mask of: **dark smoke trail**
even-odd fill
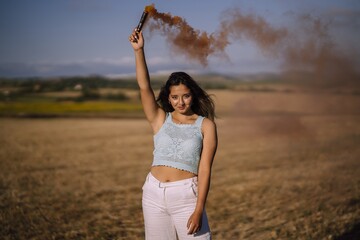
[[[313,74],[311,81],[314,83],[319,84],[328,83],[335,84],[340,81],[343,83],[347,82],[351,82],[357,78],[357,75],[354,62],[347,56],[338,51],[336,45],[333,41],[328,33],[329,32],[330,22],[326,22],[322,19],[313,17],[307,13],[296,18],[297,20],[297,24],[294,28],[299,30],[292,33],[292,36],[289,36],[282,52],[283,66],[285,70],[304,70]]]
[[[208,63],[208,56],[209,56],[217,52],[224,52],[227,42],[223,43],[216,38],[213,34],[209,34],[195,29],[188,24],[185,19],[177,16],[173,16],[168,13],[159,13],[152,4],[152,8],[150,11],[150,15],[153,21],[150,24],[150,31],[158,30],[168,39],[170,44],[174,47],[173,50],[184,54],[191,59],[194,59],[198,61],[205,67]]]
[[[203,31],[196,30],[187,23],[185,19],[177,16],[173,16],[169,13],[159,13],[153,5],[147,7],[152,21],[150,21],[150,31],[158,31],[167,38],[172,47],[172,50],[184,55],[199,62],[206,67],[208,63],[208,57],[215,54],[226,56],[225,49],[231,43],[245,39],[254,42],[264,55],[281,60],[284,72],[290,72],[294,70],[311,72],[313,76],[312,78],[318,82],[336,82],[345,79],[357,79],[357,74],[352,60],[336,51],[336,44],[330,39],[329,30],[330,22],[325,22],[321,19],[304,14],[296,19],[296,26],[277,28],[272,26],[262,17],[250,14],[248,15],[243,14],[239,9],[231,9],[224,12],[223,17],[221,21],[219,30],[211,34]]]
[[[236,9],[231,9],[224,12],[220,30],[219,30],[222,34],[224,36],[230,37],[235,40],[240,40],[244,38],[254,42],[262,51],[265,54],[269,54],[274,55],[279,47],[281,43],[288,35],[288,30],[283,28],[277,29],[273,27],[262,18],[258,16],[250,15],[246,15],[242,14],[240,10]]]

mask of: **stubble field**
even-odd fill
[[[359,237],[360,207],[360,95],[328,92],[284,91],[259,92],[255,91],[214,90],[219,117],[217,121],[219,145],[213,168],[212,182],[207,204],[207,210],[214,239],[355,239]],[[152,132],[145,119],[67,118],[41,119],[1,118],[0,126],[0,239],[144,239],[141,204],[141,187],[151,164],[152,156]]]

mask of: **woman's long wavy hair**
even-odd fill
[[[169,101],[170,89],[171,86],[178,85],[182,84],[186,86],[190,89],[192,96],[192,103],[191,107],[192,111],[198,115],[206,117],[214,121],[215,117],[215,106],[213,101],[211,97],[196,83],[191,76],[184,72],[173,72],[169,77],[165,84],[162,87],[158,96],[156,100],[159,105],[163,108],[165,112],[173,112],[174,109]]]

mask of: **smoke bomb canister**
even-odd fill
[[[144,11],[139,22],[137,27],[136,28],[138,32],[140,32],[145,22],[146,18],[148,14],[148,12],[146,11]]]

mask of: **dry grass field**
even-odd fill
[[[360,95],[304,91],[264,91],[214,90],[219,117],[217,121],[219,140],[219,146],[213,168],[212,184],[208,199],[207,208],[214,239],[355,239],[359,237],[360,207]],[[41,119],[1,118],[0,126],[0,239],[144,239],[141,205],[141,188],[152,160],[152,135],[149,125],[144,119],[68,118]]]

